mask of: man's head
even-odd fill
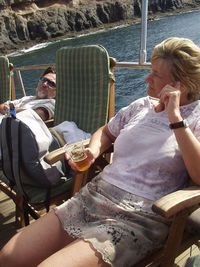
[[[48,68],[47,68],[41,76],[38,83],[36,90],[36,97],[40,99],[46,99],[46,98],[50,99],[55,98],[56,94],[56,74],[54,69],[50,67]]]

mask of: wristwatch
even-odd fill
[[[187,120],[183,119],[184,120],[174,123],[170,123],[169,126],[170,129],[187,128],[189,126]]]

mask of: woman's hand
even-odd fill
[[[155,111],[158,112],[160,112],[164,110],[168,113],[169,121],[173,123],[182,120],[182,118],[180,114],[180,103],[181,93],[180,86],[180,82],[177,82],[175,86],[169,85],[164,86],[160,93],[159,97],[160,99],[159,104],[155,107]]]
[[[89,147],[85,148],[85,150],[84,151],[87,156],[88,164],[90,166],[94,163],[95,159],[105,151],[111,146],[115,139],[115,138],[109,131],[107,125],[103,125],[105,126],[100,127],[92,136],[90,140]],[[70,166],[74,171],[78,171],[78,168],[76,164],[70,158],[69,152],[65,154],[65,159],[67,160]]]
[[[95,158],[90,148],[85,148],[84,152],[87,157],[87,162],[89,166],[89,167],[94,163],[95,159]],[[70,155],[67,153],[65,153],[65,158],[68,162],[69,166],[70,164],[71,169],[72,169],[77,172],[79,171],[77,164],[72,160],[70,159]]]

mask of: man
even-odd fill
[[[56,74],[54,70],[50,67],[49,66],[44,72],[40,78],[36,89],[36,95],[34,96],[25,96],[20,99],[13,100],[12,103],[15,107],[17,113],[25,109],[31,109],[35,110],[42,119],[44,121],[51,119],[54,117],[55,104],[56,88]],[[8,112],[9,106],[9,102],[11,101],[8,101],[0,105],[0,114],[4,115]]]

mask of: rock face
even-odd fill
[[[44,1],[24,0],[0,0],[0,37],[1,41],[0,46],[0,54],[6,54],[9,52],[17,50],[21,48],[29,47],[34,44],[68,35],[74,35],[82,31],[88,31],[97,28],[106,26],[106,25],[123,21],[133,20],[141,16],[141,0],[131,0],[115,1],[117,0],[102,1],[84,0],[64,1],[42,0]],[[153,15],[159,12],[165,12],[171,10],[183,9],[186,7],[192,8],[199,5],[192,0],[149,0],[149,14]]]

